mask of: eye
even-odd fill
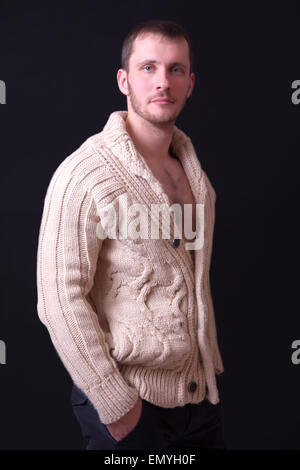
[[[174,67],[173,70],[178,70],[176,71],[182,72],[183,70],[182,69],[178,67]]]
[[[145,68],[144,69],[148,68],[148,69],[152,67],[153,66],[147,65],[143,67]]]

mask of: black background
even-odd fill
[[[191,137],[201,163],[217,192],[216,219],[211,271],[211,281],[219,343],[225,369],[221,382],[226,443],[229,449],[300,449],[300,366],[292,363],[292,341],[300,339],[298,233],[298,172],[300,107],[291,102],[292,82],[300,78],[299,62],[300,42],[300,9],[296,1],[251,2],[147,1],[115,1],[104,2],[78,1],[53,3],[28,1],[20,2],[0,0],[0,79],[6,82],[8,103],[0,106],[1,164],[1,271],[1,298],[0,337],[7,345],[6,365],[0,365],[0,449],[84,449],[79,429],[70,405],[71,380],[52,345],[47,331],[38,318],[36,307],[36,250],[44,198],[51,176],[61,161],[78,147],[88,136],[101,131],[111,112],[126,109],[126,100],[117,87],[116,74],[120,64],[122,41],[132,25],[151,18],[171,19],[180,23],[189,33],[194,44],[196,85],[192,95],[176,124]]]

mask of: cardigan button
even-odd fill
[[[178,248],[180,243],[180,239],[178,238],[174,238],[170,240],[170,244],[171,244],[173,248]]]
[[[197,386],[196,382],[192,381],[188,384],[188,391],[192,393],[196,391],[197,387]]]

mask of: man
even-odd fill
[[[125,39],[122,51],[122,67],[117,74],[118,86],[127,99],[128,111],[118,111],[111,114],[102,132],[90,137],[73,153],[62,162],[52,177],[46,196],[39,238],[37,274],[39,318],[47,327],[56,350],[74,382],[71,401],[88,449],[127,449],[224,448],[221,406],[216,378],[224,369],[218,346],[212,299],[209,284],[209,270],[213,235],[215,192],[198,160],[190,138],[175,126],[175,121],[194,88],[193,53],[189,37],[179,25],[170,21],[152,20],[132,28]],[[163,237],[159,216],[153,209],[162,204],[174,223],[169,238]],[[141,237],[135,236],[133,226],[137,229],[134,209],[138,203],[146,217],[139,219]],[[198,214],[198,207],[203,208],[203,243],[199,245]],[[173,204],[177,209],[189,207],[178,226]],[[150,212],[154,228],[145,227]],[[176,229],[182,229],[183,237],[176,236]],[[150,236],[158,229],[160,237]],[[166,211],[161,219],[166,222]]]

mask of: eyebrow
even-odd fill
[[[160,62],[156,60],[150,59],[146,59],[138,63],[137,64],[138,67],[151,63],[160,64]],[[180,66],[186,69],[187,67],[186,65],[180,62],[172,62],[172,63],[168,65],[173,66]]]

